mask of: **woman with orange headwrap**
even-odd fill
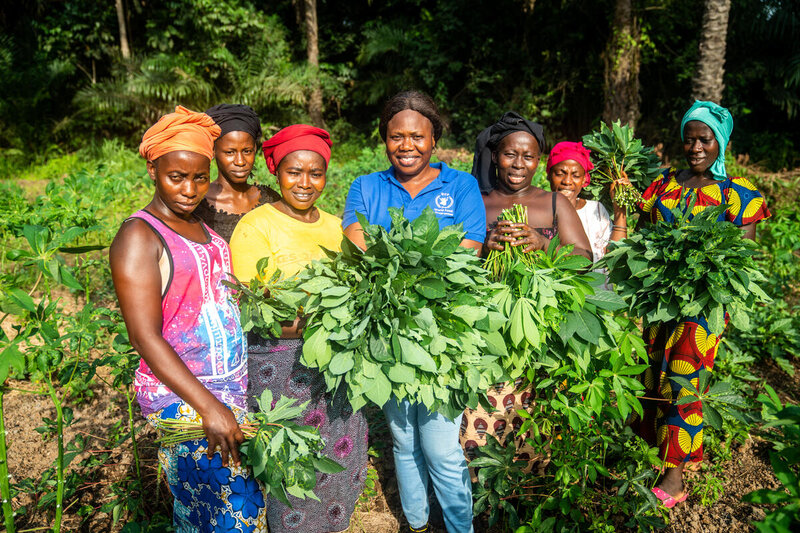
[[[164,116],[144,134],[140,148],[156,190],[150,203],[123,223],[110,248],[111,274],[131,343],[142,357],[134,382],[137,398],[147,421],[158,429],[165,418],[202,422],[205,438],[159,448],[159,461],[174,497],[173,521],[177,531],[265,532],[266,513],[263,487],[240,462],[239,445],[245,439],[237,424],[245,419],[247,376],[247,351],[239,320],[239,312],[225,283],[231,270],[230,253],[226,242],[192,214],[208,189],[210,160],[220,129],[209,116],[177,106],[175,112]]]
[[[319,474],[314,491],[321,501],[302,500],[289,496],[291,508],[270,496],[268,502],[268,524],[271,533],[293,532],[316,533],[342,531],[348,528],[349,520],[362,489],[367,472],[367,424],[362,412],[353,412],[342,387],[334,397],[327,394],[324,380],[318,371],[306,368],[299,363],[303,344],[300,325],[297,320],[292,324],[286,324],[279,339],[250,337],[249,360],[250,382],[247,395],[254,400],[268,387],[276,398],[280,395],[310,402],[297,422],[318,427],[326,443],[325,453],[346,468],[336,474]],[[340,250],[342,237],[341,220],[314,206],[324,188],[332,143],[326,130],[305,125],[294,125],[283,129],[262,144],[268,170],[277,177],[281,195],[278,201],[258,207],[245,215],[235,228],[230,242],[235,275],[242,281],[249,281],[258,275],[256,264],[263,257],[269,257],[267,278],[279,268],[284,276],[293,276],[313,260],[325,257],[322,248]]]

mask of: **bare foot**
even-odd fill
[[[677,500],[683,497],[685,493],[685,489],[682,480],[682,474],[685,463],[676,468],[667,468],[661,478],[657,486],[671,496]]]

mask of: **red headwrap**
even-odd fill
[[[590,158],[591,152],[583,146],[581,142],[559,142],[552,148],[548,157],[546,169],[549,172],[552,166],[566,160],[573,160],[580,164],[585,171],[585,180],[582,187],[587,186],[590,182],[590,176],[589,172],[594,168]]]
[[[330,160],[332,143],[329,133],[324,129],[302,124],[296,124],[282,129],[263,143],[262,147],[268,169],[272,174],[276,175],[278,165],[285,156],[292,152],[300,150],[307,150],[316,152],[324,158],[327,166]]]

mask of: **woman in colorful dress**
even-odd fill
[[[268,186],[248,183],[255,161],[262,133],[259,118],[253,109],[246,105],[238,104],[220,104],[209,108],[206,112],[222,130],[214,145],[214,156],[216,160],[218,171],[217,179],[211,183],[208,192],[196,209],[194,214],[228,242],[236,225],[244,214],[261,205],[277,201],[280,195]]]
[[[653,491],[667,509],[685,500],[688,493],[681,479],[686,464],[701,462],[703,455],[703,417],[701,401],[676,406],[677,399],[691,393],[684,390],[672,377],[681,377],[696,383],[701,368],[712,369],[720,338],[711,332],[704,317],[698,316],[649,328],[644,334],[651,366],[642,377],[647,390],[645,397],[660,399],[643,401],[645,416],[638,424],[639,433],[652,444],[659,447],[665,470]],[[725,150],[733,128],[733,120],[728,110],[712,102],[696,101],[682,118],[681,131],[684,152],[689,168],[685,170],[670,169],[648,187],[639,206],[643,212],[639,222],[673,221],[672,208],[687,210],[695,193],[697,198],[692,213],[696,214],[707,207],[723,204],[730,206],[719,216],[719,222],[728,221],[742,228],[745,238],[754,239],[757,223],[770,216],[763,197],[748,179],[727,176],[724,158]]]
[[[363,230],[355,214],[362,213],[369,223],[380,225],[388,230],[392,226],[388,207],[404,208],[404,217],[413,221],[428,207],[432,208],[441,228],[461,223],[466,234],[460,245],[477,250],[481,249],[485,231],[485,214],[477,184],[469,174],[451,169],[444,163],[430,164],[432,152],[443,132],[443,123],[435,104],[429,96],[413,90],[395,94],[384,106],[379,123],[379,129],[391,167],[386,170],[358,177],[352,184],[347,197],[343,225],[346,236],[359,247],[365,248]],[[411,531],[427,531],[429,514],[429,485],[430,483],[442,508],[446,529],[452,533],[472,533],[472,490],[465,459],[459,443],[458,432],[461,415],[452,421],[438,413],[430,413],[424,405],[392,398],[382,407],[392,433],[395,470],[402,507]]]
[[[314,490],[320,501],[301,500],[289,495],[292,508],[269,496],[267,513],[270,533],[319,533],[343,531],[348,528],[351,515],[362,490],[367,471],[367,423],[362,412],[353,412],[342,388],[334,397],[327,393],[324,380],[317,370],[309,369],[300,364],[303,342],[300,322],[285,325],[280,339],[266,339],[251,335],[249,353],[249,396],[251,403],[268,387],[276,399],[281,395],[310,402],[296,422],[317,427],[326,444],[324,453],[346,468],[337,474],[317,474],[317,484]],[[245,282],[257,277],[257,262],[264,257],[269,257],[266,280],[279,268],[284,277],[291,277],[314,260],[326,257],[322,249],[340,250],[342,238],[341,219],[314,206],[326,184],[326,173],[331,154],[332,143],[327,131],[307,125],[293,125],[281,130],[262,145],[269,171],[277,177],[281,195],[278,201],[260,206],[243,216],[233,233],[230,244],[233,258],[233,271],[237,278]]]
[[[221,130],[207,114],[192,112],[179,106],[175,112],[164,116],[144,134],[140,148],[156,190],[150,203],[123,223],[110,248],[111,273],[131,343],[142,357],[134,382],[138,402],[149,423],[159,429],[164,418],[202,422],[205,438],[159,448],[159,460],[174,498],[173,520],[177,532],[266,532],[266,511],[263,487],[240,462],[239,445],[245,439],[238,425],[245,418],[247,378],[247,352],[239,321],[239,313],[224,282],[231,271],[230,254],[227,243],[192,214],[208,189],[213,143]]]
[[[627,214],[625,209],[613,202],[614,219],[613,224],[607,210],[600,202],[579,197],[580,192],[590,183],[590,172],[594,167],[590,158],[591,153],[579,142],[559,142],[551,149],[547,162],[547,175],[552,191],[560,193],[566,197],[577,213],[591,246],[593,262],[599,261],[605,254],[609,241],[617,241],[627,236]],[[611,186],[611,196],[613,201],[615,188],[616,182]],[[629,184],[627,178],[623,178],[619,184]]]
[[[472,172],[481,188],[488,221],[485,251],[492,249],[502,250],[507,241],[513,246],[524,246],[524,251],[545,250],[557,235],[561,245],[574,245],[573,253],[592,259],[591,247],[574,207],[564,195],[544,190],[531,184],[545,144],[542,126],[513,112],[506,112],[499,121],[482,131],[477,139]],[[513,382],[497,384],[487,392],[489,401],[497,410],[489,413],[481,407],[465,410],[461,431],[461,443],[469,457],[473,457],[477,447],[486,445],[489,434],[502,443],[515,435],[523,421],[516,411],[529,408],[532,396],[530,387],[520,378]],[[528,225],[497,219],[502,211],[517,204],[527,207]],[[525,437],[514,437],[519,459],[529,461],[526,469],[531,470],[540,458],[525,442]]]

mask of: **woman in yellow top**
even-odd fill
[[[318,371],[306,368],[298,362],[302,353],[301,327],[296,323],[284,327],[280,340],[250,336],[248,358],[249,381],[248,394],[251,402],[269,387],[275,399],[281,395],[310,402],[297,422],[318,427],[326,443],[325,453],[347,469],[337,474],[319,474],[315,493],[321,501],[301,500],[290,496],[291,508],[270,497],[266,508],[270,533],[294,532],[315,533],[345,531],[367,474],[367,423],[362,413],[352,411],[343,388],[333,397],[326,393],[325,383]],[[257,276],[256,264],[263,257],[269,257],[268,277],[278,268],[286,276],[293,276],[312,260],[324,257],[322,247],[340,251],[342,236],[340,219],[313,206],[326,185],[326,172],[332,145],[329,134],[325,130],[305,125],[294,125],[283,129],[262,145],[268,168],[277,178],[281,194],[280,200],[256,208],[245,215],[234,230],[230,243],[234,273],[239,280],[248,281]]]

